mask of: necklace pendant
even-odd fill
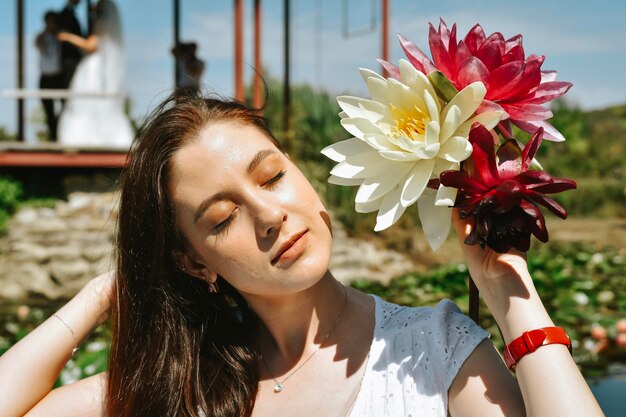
[[[274,387],[274,392],[276,393],[280,393],[284,388],[284,387],[283,383],[277,381]]]

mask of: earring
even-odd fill
[[[209,293],[216,293],[219,291],[219,287],[217,283],[217,280],[212,282],[209,280],[210,279],[203,274],[201,275],[202,279],[208,283],[208,287]]]
[[[219,287],[216,280],[213,282],[209,282],[208,285],[209,293],[216,293],[219,291]]]

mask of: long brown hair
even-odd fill
[[[176,258],[186,247],[185,239],[177,231],[172,203],[168,194],[172,156],[183,146],[198,137],[200,131],[209,123],[227,121],[256,126],[276,143],[268,128],[266,122],[257,112],[235,101],[202,97],[188,92],[184,95],[172,95],[152,112],[131,149],[128,165],[122,175],[117,240],[117,301],[108,375],[107,410],[111,417],[158,416],[250,416],[258,388],[257,352],[253,340],[257,327],[258,319],[238,292],[219,276],[219,293],[210,293],[205,282],[182,271]]]

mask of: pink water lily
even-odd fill
[[[572,83],[556,81],[556,71],[540,70],[546,57],[534,55],[526,56],[522,43],[522,35],[516,35],[507,40],[499,31],[487,36],[479,24],[475,25],[462,41],[457,41],[456,23],[450,31],[442,19],[437,30],[430,23],[429,42],[432,60],[414,44],[399,35],[400,44],[410,62],[420,71],[426,74],[439,70],[459,90],[476,81],[482,82],[487,88],[485,100],[478,112],[489,110],[500,107],[508,114],[509,118],[500,123],[500,130],[507,137],[511,136],[511,123],[533,135],[541,126],[545,140],[562,141],[566,138],[545,120],[552,117],[552,112],[543,105],[563,95],[572,87]],[[393,76],[398,71],[391,63],[381,62]]]
[[[459,208],[461,217],[470,217],[475,225],[464,243],[486,245],[498,252],[505,252],[512,248],[522,251],[528,251],[530,244],[530,234],[534,235],[542,242],[548,242],[548,235],[543,214],[539,209],[540,204],[559,217],[566,218],[567,214],[564,208],[557,202],[546,195],[576,188],[576,182],[565,178],[555,178],[540,170],[529,170],[533,158],[540,145],[543,133],[541,127],[522,150],[515,139],[509,139],[495,153],[492,133],[477,123],[470,132],[469,140],[473,148],[471,164],[464,167],[465,171],[448,170],[440,174],[441,185],[459,189],[454,206]]]

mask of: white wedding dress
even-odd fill
[[[110,0],[102,0],[97,4],[101,8],[94,27],[94,32],[98,39],[98,46],[96,51],[85,56],[77,67],[69,87],[70,93],[104,93],[107,97],[74,97],[67,100],[59,120],[58,129],[59,142],[65,145],[95,147],[129,148],[134,134],[128,118],[124,112],[123,84],[124,72],[124,61],[120,20],[116,5]]]

